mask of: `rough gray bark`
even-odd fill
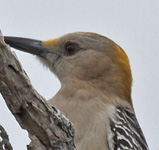
[[[4,128],[0,125],[0,138],[1,136],[0,145],[0,150],[13,150],[13,149],[9,141],[9,138],[7,133]]]
[[[21,66],[17,59],[16,55],[10,51],[10,47],[5,44],[2,36],[0,32],[0,91],[8,107],[22,128],[27,130],[30,136],[31,144],[27,148],[30,150],[75,150],[74,141],[74,130],[71,123],[69,122],[67,118],[62,115],[55,107],[50,107],[42,96],[38,94],[31,84],[29,79],[27,75]]]

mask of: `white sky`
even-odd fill
[[[158,86],[159,82],[159,23],[159,1],[155,0],[110,0],[68,0],[46,0],[48,1],[40,0],[1,0],[0,5],[0,28],[3,34],[3,35],[14,36],[18,36],[38,39],[41,40],[46,40],[51,38],[55,38],[64,34],[77,31],[86,31],[99,33],[110,38],[118,44],[125,50],[129,57],[133,75],[133,91],[132,95],[135,109],[139,122],[147,140],[150,150],[159,150],[159,128],[158,130],[159,122],[159,90]],[[51,98],[58,90],[60,88],[60,84],[56,78],[36,60],[35,56],[14,50],[16,53],[23,67],[30,78],[33,85],[39,93],[47,99]],[[15,150],[25,150],[29,140],[27,137],[27,133],[19,127],[14,118],[8,110],[2,97],[0,97],[0,123],[7,131],[10,136],[11,142]]]

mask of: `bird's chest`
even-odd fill
[[[67,116],[72,123],[75,130],[75,141],[76,149],[79,150],[107,150],[107,144],[106,140],[107,128],[108,124],[106,108],[104,106],[102,102],[97,99],[93,99],[88,101],[76,100],[71,99],[67,100],[62,98],[59,99],[55,97],[55,99],[53,99],[48,103],[51,103],[51,105],[55,105],[58,109],[62,111],[63,114]]]

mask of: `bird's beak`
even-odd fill
[[[12,47],[19,50],[33,54],[39,56],[43,58],[47,58],[46,57],[48,53],[59,55],[56,51],[53,51],[48,48],[44,47],[42,43],[43,42],[38,40],[25,38],[15,37],[11,37],[5,36],[4,38],[5,42],[11,46]]]

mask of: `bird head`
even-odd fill
[[[51,40],[43,41],[36,40],[23,38],[11,37],[5,37],[5,42],[11,46],[15,48],[38,56],[41,62],[47,66],[59,79],[62,83],[66,82],[70,80],[79,80],[88,84],[94,88],[101,89],[106,92],[114,94],[119,96],[130,101],[131,103],[131,90],[132,78],[131,71],[128,58],[125,52],[115,43],[111,40],[105,37],[98,34],[85,32],[77,32],[73,33],[67,34],[59,38]]]

